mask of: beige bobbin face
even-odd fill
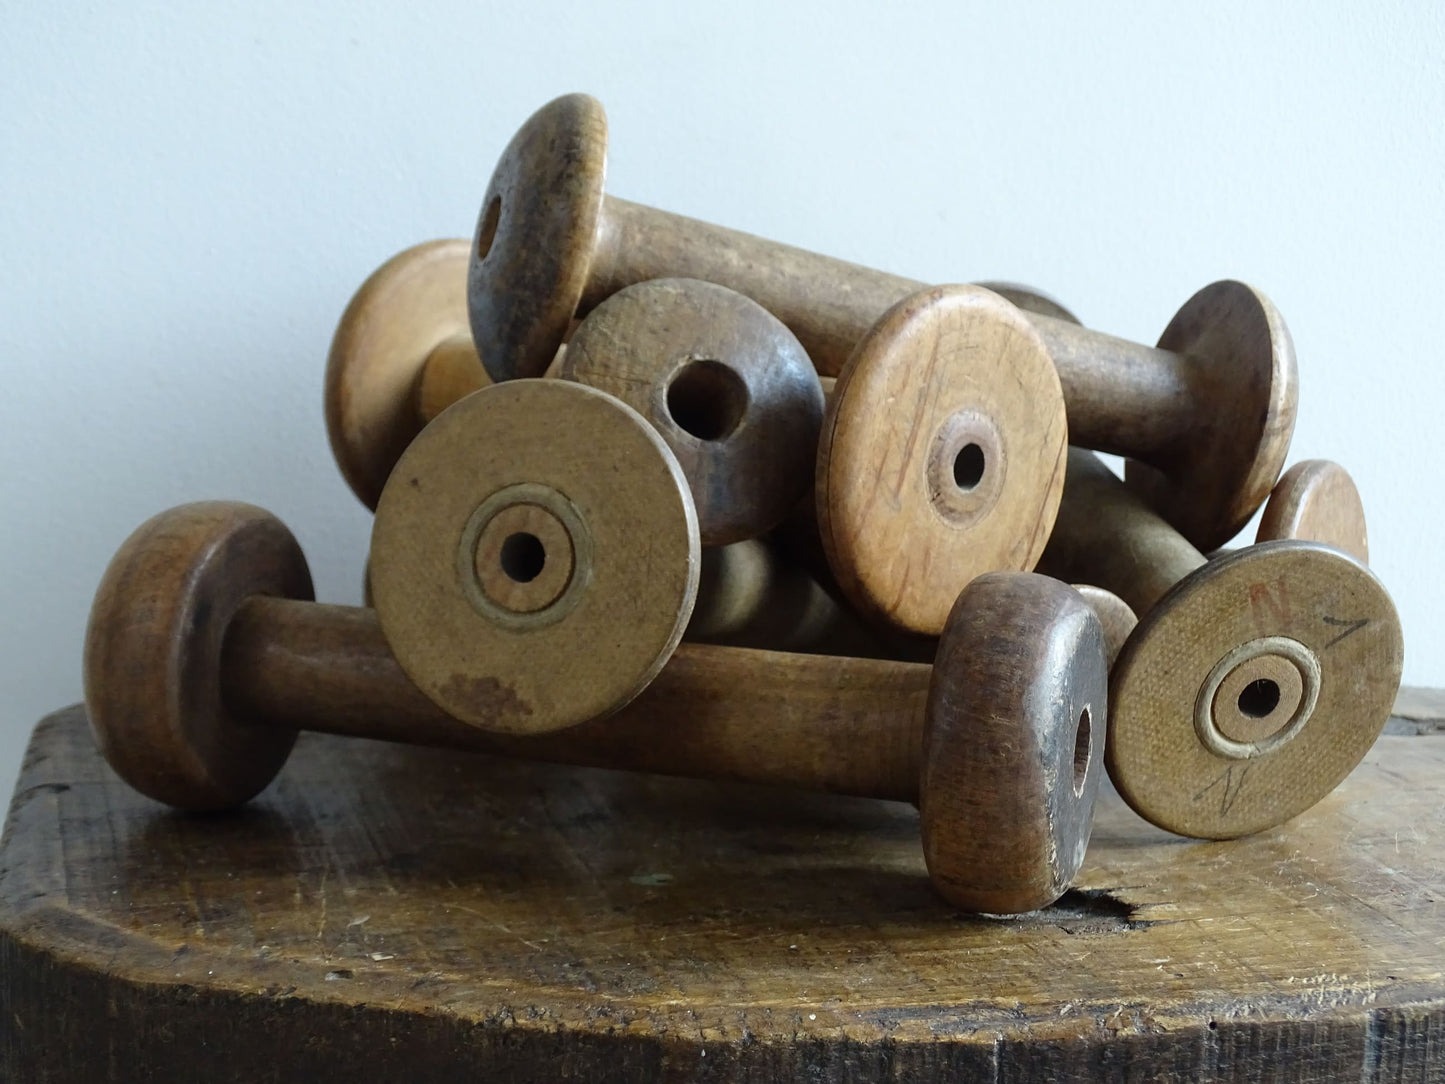
[[[1042,551],[1054,521],[1063,485],[1067,432],[1062,394],[1055,368],[1041,341],[1018,310],[998,296],[978,287],[946,286],[919,291],[890,310],[859,344],[835,387],[824,423],[816,477],[818,519],[824,546],[836,579],[854,604],[904,630],[939,635],[958,591],[983,572],[1032,569]]]
[[[1320,801],[1357,765],[1387,720],[1401,676],[1402,640],[1398,618],[1388,594],[1369,570],[1342,552],[1311,542],[1281,541],[1262,544],[1213,560],[1181,582],[1142,619],[1111,673],[1108,760],[1110,774],[1122,795],[1143,817],[1168,830],[1200,838],[1233,838],[1281,824]]]
[[[644,688],[672,653],[691,613],[698,582],[700,554],[696,516],[678,463],[653,430],[635,411],[600,391],[560,380],[520,380],[485,388],[450,407],[426,428],[399,462],[378,506],[372,541],[371,584],[378,618],[401,667],[422,692],[454,717],[488,730],[533,734],[570,726],[614,712]]]

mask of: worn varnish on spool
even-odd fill
[[[0,854],[0,1077],[17,1080],[188,1080],[231,1081],[575,1077],[595,1081],[827,1079],[1429,1080],[1441,1056],[1445,995],[1439,946],[1445,934],[1443,699],[1411,690],[1391,731],[1333,796],[1285,827],[1228,844],[1188,842],[1148,826],[1106,793],[1078,888],[1055,907],[1006,923],[957,916],[930,891],[917,845],[917,814],[901,804],[544,765],[304,734],[278,782],[240,815],[189,818],[163,809],[122,785],[98,756],[79,708],[42,723],[25,761]]]

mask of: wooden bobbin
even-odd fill
[[[1275,826],[1303,812],[1329,793],[1358,763],[1386,723],[1400,680],[1403,648],[1398,616],[1386,590],[1364,565],[1336,548],[1300,540],[1267,542],[1209,561],[1090,453],[1071,448],[1068,479],[1053,539],[1039,567],[1057,575],[1098,584],[1119,594],[1141,617],[1112,670],[1108,752],[1110,775],[1129,805],[1160,828],[1202,838],[1231,838]]]
[[[755,302],[721,286],[696,280],[658,279],[625,288],[597,306],[577,328],[552,374],[604,390],[630,405],[652,423],[677,457],[691,485],[704,546],[715,546],[757,536],[777,525],[810,489],[824,407],[821,385],[805,351],[784,325]]]
[[[792,329],[822,374],[836,375],[876,319],[924,284],[604,195],[607,135],[606,116],[596,99],[574,93],[547,104],[522,126],[500,158],[482,205],[467,289],[473,334],[494,380],[533,375],[545,369],[572,319],[629,284],[666,275],[715,281],[755,299]],[[1074,443],[1144,461],[1131,479],[1195,544],[1211,550],[1234,536],[1264,499],[1280,473],[1295,417],[1295,364],[1292,344],[1281,317],[1263,295],[1236,282],[1206,286],[1179,311],[1155,349],[1079,328],[1075,323],[1030,313],[1060,371]]]
[[[654,429],[628,406],[596,389],[563,381],[541,380],[489,386],[459,401],[426,427],[399,460],[377,506],[371,549],[371,582],[376,612],[401,666],[416,685],[452,716],[475,725],[520,733],[554,730],[613,712],[649,683],[675,648],[689,617],[697,589],[700,546],[695,511],[680,466]]]
[[[391,258],[367,279],[348,304],[333,338],[325,373],[325,417],[332,451],[345,480],[364,505],[373,510],[393,465],[423,426],[438,397],[450,401],[490,381],[476,353],[467,322],[465,293],[470,244],[461,240],[440,240],[422,243]]]
[[[976,284],[999,295],[1023,311],[1046,316],[1076,324],[1080,323],[1077,317],[1059,301],[1050,295],[1031,286],[1012,282],[994,281],[983,281]]]
[[[962,597],[935,666],[686,644],[642,695],[614,716],[561,732],[523,737],[483,730],[457,722],[420,693],[396,664],[373,611],[264,596],[306,586],[278,581],[264,569],[294,565],[295,544],[281,525],[253,508],[191,507],[168,512],[126,545],[125,565],[144,564],[149,575],[109,577],[90,620],[108,649],[87,653],[87,702],[106,757],[128,782],[157,800],[191,809],[220,809],[246,800],[278,770],[298,728],[581,764],[775,784],[919,802],[929,875],[950,903],[969,910],[1008,913],[1044,907],[1064,891],[1083,859],[1100,773],[1107,678],[1097,622],[1075,593],[1043,577],[1018,574],[985,577]],[[142,706],[131,689],[144,687],[161,704],[179,704],[198,685],[208,697],[180,716]],[[194,616],[216,597],[226,600],[195,643]],[[196,553],[226,556],[208,558],[204,584],[194,574]],[[157,547],[152,539],[180,536],[189,544]],[[122,635],[139,623],[152,629],[148,638]],[[173,665],[179,651],[189,668]]]
[[[854,606],[905,631],[937,636],[960,589],[984,571],[1032,569],[1047,541],[1061,490],[1068,431],[1056,372],[1020,310],[980,287],[952,286],[919,290],[888,311],[859,343],[830,398],[817,458],[816,509],[820,537],[837,584]]]
[[[1256,535],[1256,542],[1284,539],[1304,539],[1332,545],[1367,563],[1369,555],[1365,515],[1359,491],[1349,473],[1340,465],[1328,460],[1313,459],[1300,461],[1283,474],[1266,503]]]

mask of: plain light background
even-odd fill
[[[370,519],[343,484],[327,449],[321,407],[323,364],[336,319],[363,277],[394,252],[428,237],[469,235],[495,158],[521,120],[558,93],[584,89],[602,98],[612,122],[608,188],[622,196],[930,281],[1010,279],[1042,286],[1096,328],[1153,342],[1178,306],[1204,283],[1231,276],[1264,288],[1291,324],[1300,364],[1300,414],[1292,458],[1324,456],[1346,463],[1366,496],[1374,567],[1394,593],[1405,624],[1407,682],[1445,684],[1440,427],[1445,378],[1439,314],[1445,280],[1445,6],[1438,3],[1312,4],[793,4],[327,3],[0,5],[0,785],[7,795],[32,723],[42,714],[80,698],[81,638],[92,593],[109,557],[135,525],[172,504],[201,498],[244,498],[277,512],[303,541],[323,601],[356,602]]]

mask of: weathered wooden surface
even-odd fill
[[[1415,1081],[1439,1079],[1445,1051],[1445,738],[1386,735],[1335,795],[1285,827],[1232,843],[1188,842],[1148,826],[1106,795],[1078,890],[1047,911],[1006,922],[956,916],[935,897],[925,878],[915,812],[905,805],[516,762],[306,734],[277,782],[241,815],[197,817],[173,814],[122,786],[96,754],[82,711],[74,707],[42,722],[31,745],[0,848],[0,1076],[14,1080],[681,1079]],[[1432,699],[1410,690],[1401,700],[1421,723]]]

